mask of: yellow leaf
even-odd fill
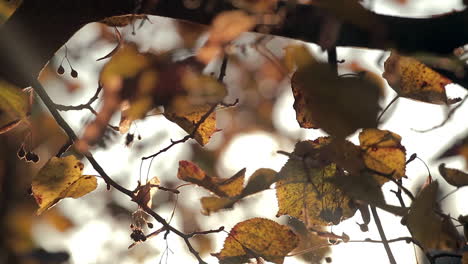
[[[221,197],[233,197],[240,194],[242,192],[244,180],[245,173],[245,169],[243,169],[230,178],[226,179],[222,179],[206,175],[206,173],[195,164],[191,162],[182,160],[184,161],[179,161],[179,167],[177,177],[182,180],[194,183],[204,188]]]
[[[21,121],[26,119],[29,109],[29,102],[28,97],[26,93],[20,89],[3,80],[0,80],[0,134],[8,131],[17,126]]]
[[[212,107],[208,105],[204,107],[196,107],[193,112],[174,112],[170,109],[168,109],[164,112],[164,116],[169,120],[177,124],[189,134],[191,134],[195,128],[196,125],[207,112]],[[200,125],[195,132],[194,139],[202,146],[206,145],[209,141],[212,135],[217,131],[216,124],[216,113],[212,112]]]
[[[299,67],[292,77],[291,82],[292,89],[295,100],[293,107],[296,111],[296,118],[301,127],[308,128],[320,128],[332,136],[339,138],[343,138],[353,133],[359,128],[369,128],[376,127],[377,123],[376,118],[380,107],[378,103],[381,91],[378,85],[374,82],[364,78],[358,77],[338,77],[328,64],[318,63],[307,63],[307,59],[304,65]]]
[[[406,150],[401,144],[401,137],[397,134],[387,130],[371,129],[364,129],[359,135],[360,146],[363,152],[363,158],[367,168],[385,175],[390,175],[395,179],[400,179],[405,175],[406,163]],[[382,185],[390,179],[377,175],[375,177],[378,183]]]
[[[412,203],[409,214],[403,218],[403,222],[405,222],[413,237],[420,242],[426,251],[433,250],[443,250],[456,251],[460,246],[458,234],[450,219],[446,216],[442,216],[436,213],[439,209],[437,202],[438,186],[438,181],[433,181],[432,183],[423,188]]]
[[[294,44],[296,45],[288,45],[285,49],[285,54],[284,59],[286,66],[291,73],[297,66],[297,68],[301,68],[306,66],[309,64],[313,64],[317,63],[317,61],[312,55],[308,49],[305,45],[300,45]]]
[[[210,213],[219,211],[219,210],[232,208],[232,207],[238,200],[237,198],[223,197],[210,196],[208,197],[203,197],[199,200],[202,206],[202,213],[205,215],[210,215]]]
[[[276,183],[276,191],[279,209],[277,216],[284,215],[289,215],[299,219],[304,222],[307,226],[316,225],[329,225],[330,223],[337,224],[342,220],[353,216],[355,212],[355,208],[350,208],[350,198],[334,185],[330,183],[330,179],[343,172],[337,167],[335,163],[328,161],[322,163],[316,159],[318,150],[330,142],[328,138],[320,138],[314,141],[309,141],[299,142],[291,156],[279,173],[280,180]]]
[[[83,165],[75,156],[66,156],[68,157],[60,158],[54,157],[50,159],[32,180],[32,193],[39,207],[37,214],[40,214],[54,205],[62,199],[68,197],[77,198],[83,196],[97,188],[97,181],[95,176],[86,175],[82,175]]]
[[[282,264],[285,256],[297,246],[299,242],[298,237],[286,226],[281,225],[268,219],[260,218],[253,218],[237,224],[233,227],[225,241],[221,252],[212,255],[218,258],[221,264],[234,263],[244,263],[253,258],[262,258],[273,263]]]
[[[439,171],[441,175],[447,182],[448,183],[456,187],[460,187],[467,186],[468,184],[468,174],[457,169],[447,168],[446,168],[444,163],[441,163],[439,167]]]
[[[433,104],[448,104],[459,101],[457,100],[452,100],[447,98],[445,87],[448,84],[452,83],[452,81],[413,58],[409,57],[401,56],[394,52],[391,55],[386,61],[384,65],[385,70],[383,76],[394,90],[402,97]]]

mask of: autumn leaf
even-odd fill
[[[29,102],[27,94],[20,89],[3,80],[0,80],[0,134],[7,132],[17,126],[22,120],[26,120],[27,115],[29,110]]]
[[[295,100],[293,107],[296,111],[296,118],[301,127],[306,128],[320,128],[332,136],[339,138],[344,138],[360,128],[369,128],[376,127],[377,123],[376,118],[380,107],[378,103],[380,95],[380,89],[377,84],[361,77],[338,77],[328,64],[313,62],[307,63],[308,59],[302,63],[302,58],[298,63],[298,69],[293,75],[291,81],[292,90]]]
[[[390,56],[386,61],[384,65],[385,72],[382,74],[392,88],[396,91],[399,96],[423,102],[435,104],[449,104],[460,101],[458,99],[448,99],[446,94],[445,85],[452,83],[452,81],[413,58],[399,55],[395,52],[392,52]]]
[[[271,169],[260,168],[256,171],[250,176],[246,186],[244,188],[241,193],[233,197],[218,197],[214,196],[206,197],[202,197],[200,201],[203,209],[202,214],[208,215],[212,212],[216,212],[222,209],[232,208],[235,203],[248,196],[268,189],[272,184],[278,180],[277,172]]]
[[[460,247],[460,243],[457,231],[450,219],[446,216],[435,213],[440,209],[437,203],[438,185],[438,181],[433,181],[432,183],[423,188],[412,203],[408,215],[403,218],[402,222],[406,224],[414,239],[420,242],[426,251],[433,250],[444,250],[455,251]]]
[[[406,150],[401,144],[401,137],[397,134],[387,130],[371,129],[364,129],[359,135],[360,146],[362,150],[363,159],[366,166],[371,170],[379,173],[383,175],[387,175],[392,177],[395,179],[399,179],[405,176],[406,162]],[[390,180],[382,176],[376,174],[375,177],[378,183],[381,185]]]
[[[107,26],[114,27],[123,27],[133,23],[137,20],[142,19],[147,19],[147,15],[135,14],[128,14],[130,15],[125,15],[115,16],[109,17],[102,20],[99,22],[106,24]]]
[[[459,155],[465,159],[465,165],[468,169],[468,136],[458,140],[451,146],[440,155],[437,159],[440,159]]]
[[[327,180],[345,193],[346,195],[359,203],[362,202],[379,208],[396,215],[401,216],[406,214],[408,208],[393,206],[386,203],[381,187],[379,183],[370,173],[366,172],[361,173],[346,175],[340,175],[336,177],[328,179]]]
[[[279,173],[280,180],[276,184],[276,191],[279,209],[277,216],[283,215],[287,215],[298,218],[308,226],[315,225],[329,225],[330,223],[337,224],[342,220],[353,216],[355,212],[355,208],[350,208],[350,197],[346,195],[329,181],[342,171],[336,165],[330,161],[321,162],[316,159],[318,151],[324,146],[329,143],[329,139],[325,138],[320,138],[314,141],[306,141],[297,143],[294,151]]]
[[[439,171],[441,175],[449,184],[459,188],[460,187],[467,186],[468,184],[468,174],[464,172],[457,169],[450,168],[446,168],[444,163],[443,163],[439,165]]]
[[[215,17],[210,28],[210,35],[205,45],[197,52],[197,58],[203,63],[207,64],[222,52],[222,46],[237,38],[242,33],[251,30],[255,26],[256,22],[255,18],[240,10],[236,10],[232,11],[226,11],[221,13]]]
[[[325,256],[331,254],[331,245],[328,241],[328,239],[318,235],[317,232],[312,231],[308,230],[306,226],[300,221],[294,218],[288,219],[288,224],[299,237],[299,244],[296,249],[289,254],[296,256],[305,261],[305,263],[322,263]],[[326,231],[327,227],[317,226],[314,229],[320,232],[322,231]]]
[[[40,214],[54,205],[62,199],[67,197],[78,198],[96,189],[97,185],[96,177],[91,175],[82,175],[83,165],[74,155],[61,158],[53,157],[44,165],[33,179],[32,182],[32,193],[39,207],[36,214]]]
[[[159,178],[155,176],[145,184],[141,186],[139,186],[139,188],[134,198],[132,198],[132,201],[135,201],[138,205],[142,204],[147,205],[150,209],[152,205],[152,198],[158,189],[157,187],[159,186],[160,182]]]
[[[179,167],[177,177],[182,180],[190,182],[198,185],[221,197],[233,197],[240,194],[242,192],[245,174],[245,169],[240,170],[240,171],[230,178],[226,179],[222,179],[215,177],[210,177],[201,169],[195,164],[191,162],[182,160],[184,161],[179,161]]]
[[[286,226],[281,225],[271,220],[262,218],[253,218],[239,223],[234,226],[225,240],[222,251],[212,255],[218,258],[220,264],[237,263],[245,263],[254,258],[262,258],[273,263],[282,264],[285,256],[299,244],[299,238]]]

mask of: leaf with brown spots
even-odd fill
[[[460,99],[448,99],[446,94],[445,85],[452,83],[452,81],[413,58],[399,55],[394,51],[390,56],[386,61],[384,65],[385,73],[384,71],[383,76],[394,90],[402,97],[433,104],[451,104],[460,101]]]
[[[287,226],[281,225],[271,220],[262,218],[253,218],[239,223],[234,226],[225,240],[222,251],[212,255],[218,258],[220,264],[245,263],[254,258],[262,258],[268,261],[278,264],[282,264],[286,255],[299,245],[299,238]]]
[[[387,175],[396,179],[400,179],[405,175],[406,163],[406,150],[401,144],[401,137],[397,134],[387,130],[371,129],[364,129],[359,135],[359,139],[363,157],[366,167],[373,171],[378,172],[380,175],[376,174],[375,177],[378,183],[381,185],[390,180],[382,176],[383,175]]]
[[[95,176],[89,175],[82,175],[83,165],[75,156],[69,156],[62,158],[52,157],[39,171],[32,181],[32,193],[39,207],[37,214],[40,214],[54,205],[62,199],[67,197],[78,198],[96,189],[97,185],[97,180]]]

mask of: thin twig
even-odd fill
[[[85,109],[87,109],[92,113],[95,115],[97,115],[97,113],[91,105],[93,103],[98,99],[99,94],[101,91],[103,87],[102,85],[99,85],[94,95],[89,99],[87,103],[73,106],[69,105],[56,104],[54,103],[55,108],[60,111],[70,111],[74,110],[77,111]]]
[[[204,231],[197,231],[186,234],[187,237],[192,237],[198,235],[214,233],[216,233],[220,232],[224,230],[224,226],[222,226],[217,229]]]
[[[374,220],[378,229],[380,236],[388,257],[391,264],[396,264],[396,262],[392,252],[390,248],[389,243],[384,232],[380,219],[378,215],[377,210],[375,206],[370,205],[371,210],[373,217]]]
[[[29,81],[36,92],[49,110],[56,121],[72,141],[76,141],[78,138],[72,129],[59,113],[54,103],[49,96],[42,85],[35,79]],[[195,250],[189,240],[189,236],[170,225],[165,219],[155,212],[144,203],[140,203],[139,206],[142,209],[165,227],[168,232],[172,232],[184,239],[184,241],[190,252],[196,257],[200,264],[207,264],[201,257],[198,251]],[[94,168],[102,177],[108,186],[111,186],[134,200],[135,196],[134,192],[125,188],[117,183],[109,176],[106,173],[103,169],[89,152],[85,156]]]
[[[382,111],[379,115],[377,119],[377,122],[378,124],[381,119],[384,113],[389,109],[391,105],[393,105],[400,96],[400,95],[397,94],[387,105]]]
[[[328,63],[331,67],[336,76],[338,76],[337,56],[337,53],[336,46],[334,46],[328,49],[327,48],[328,59]]]

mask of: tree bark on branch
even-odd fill
[[[36,76],[53,56],[57,50],[65,44],[80,28],[89,23],[102,20],[107,17],[135,13],[153,15],[187,21],[200,24],[209,25],[215,16],[224,11],[236,9],[228,1],[204,0],[199,8],[191,9],[186,7],[183,0],[121,0],[117,1],[105,0],[24,0],[22,4],[4,25],[0,27],[0,76],[21,87],[30,86],[25,75]],[[337,37],[336,46],[341,47],[351,47],[387,50],[392,48],[404,53],[425,52],[445,55],[468,42],[468,28],[463,26],[468,19],[468,11],[464,10],[430,18],[410,18],[396,17],[376,14],[369,12],[379,23],[379,28],[371,27],[365,29],[358,26],[349,21],[342,21],[341,29]],[[318,43],[320,36],[320,31],[324,18],[322,9],[310,5],[298,5],[288,10],[283,24],[271,28],[271,35],[300,40],[311,43]],[[468,80],[455,78],[456,83],[467,84]],[[281,3],[279,9],[285,6]]]

